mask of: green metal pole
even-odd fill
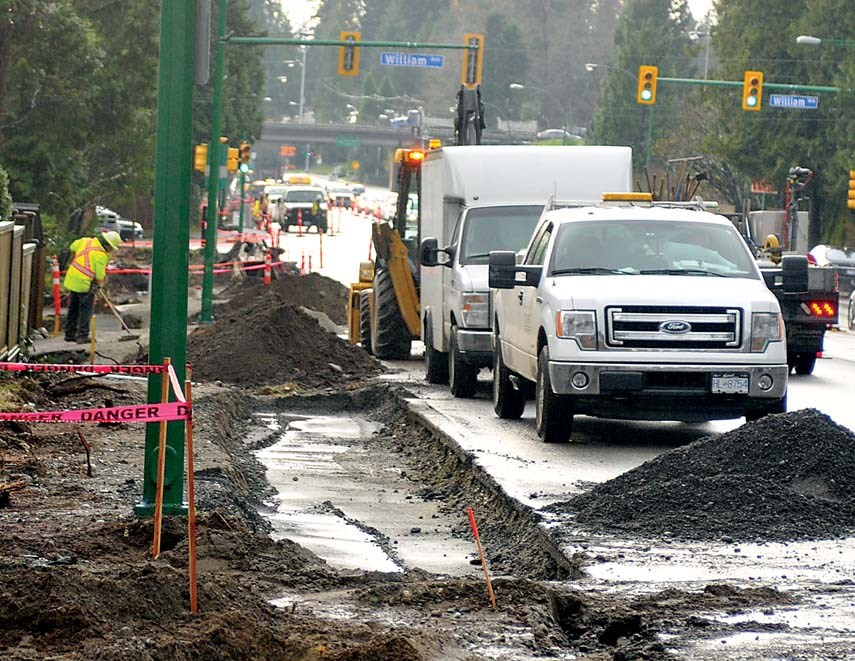
[[[228,0],[217,0],[218,26],[216,48],[211,119],[211,138],[208,146],[209,168],[209,180],[207,214],[207,223],[205,231],[205,253],[202,292],[202,304],[200,318],[201,323],[211,323],[213,319],[213,273],[216,254],[218,226],[219,222],[218,201],[221,166],[220,137],[222,130],[222,93],[224,73],[224,50],[223,41],[226,31]]]
[[[184,383],[186,359],[189,220],[192,164],[192,103],[194,79],[194,32],[196,3],[191,1],[162,3],[159,56],[152,283],[149,364],[160,364],[165,356],[171,358],[180,382]],[[163,513],[186,512],[183,495],[184,422],[177,421],[168,423]],[[146,429],[143,498],[134,508],[138,516],[150,516],[153,512],[155,502],[159,424],[148,424]],[[149,377],[147,402],[152,404],[160,401],[161,377]]]
[[[647,119],[647,136],[645,142],[644,160],[645,168],[649,168],[653,134],[653,112],[654,106],[649,104],[648,108]]]
[[[241,234],[244,232],[244,201],[245,179],[245,174],[241,171],[239,178],[239,225],[238,229]]]
[[[744,81],[709,80],[700,79],[665,77],[658,77],[658,82],[719,87],[734,87],[743,88]],[[841,91],[841,87],[827,86],[821,86],[764,82],[763,89],[771,89],[791,91],[818,92],[837,93]]]

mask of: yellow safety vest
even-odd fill
[[[93,280],[100,285],[106,277],[106,267],[110,257],[96,238],[83,237],[73,242],[70,246],[73,256],[63,283],[66,289],[73,292],[82,293],[89,291]]]

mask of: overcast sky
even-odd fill
[[[318,0],[281,0],[283,7],[291,22],[294,28],[299,28],[307,23],[314,13],[318,4]],[[711,8],[713,0],[688,0],[688,4],[693,15],[698,20],[702,19]]]

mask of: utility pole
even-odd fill
[[[302,57],[301,72],[300,97],[299,104],[299,116],[298,123],[303,124],[303,119],[305,96],[306,63],[308,46],[302,44],[300,47]],[[303,36],[302,31],[300,36]]]
[[[151,283],[150,364],[162,364],[164,357],[170,357],[180,383],[185,380],[187,321],[187,300],[189,249],[190,190],[192,167],[192,105],[194,78],[194,39],[196,2],[163,2],[161,8],[157,119],[153,252]],[[163,508],[165,515],[186,512],[183,496],[184,421],[167,422],[167,445]],[[143,498],[135,507],[137,516],[150,516],[155,508],[159,423],[149,423],[146,428]],[[168,375],[149,376],[147,398],[149,404],[160,403],[161,381]]]
[[[222,93],[224,73],[224,43],[228,5],[228,0],[218,0],[218,21],[211,120],[211,137],[208,148],[209,166],[209,178],[207,216],[207,224],[205,230],[205,253],[200,322],[204,324],[213,322],[213,273],[216,254],[219,217],[218,203],[219,199],[219,187],[222,165],[220,136],[222,131]]]

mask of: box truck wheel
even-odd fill
[[[466,362],[457,345],[457,327],[452,325],[450,343],[450,350],[448,356],[449,386],[453,396],[460,398],[470,398],[474,396],[477,384],[477,376],[479,368]]]
[[[409,359],[411,351],[411,336],[401,315],[390,274],[387,270],[381,268],[376,271],[373,284],[374,302],[371,312],[371,345],[374,355],[381,359]]]
[[[360,321],[359,330],[360,345],[370,354],[373,354],[371,343],[371,290],[363,290],[360,293],[359,301],[360,300],[359,317]]]
[[[544,346],[541,350],[538,359],[536,390],[536,429],[539,437],[546,443],[567,442],[572,434],[573,416],[569,397],[555,394],[552,389],[548,368],[549,358],[548,347]]]
[[[500,419],[519,419],[523,414],[526,402],[525,392],[521,389],[516,389],[510,379],[510,371],[505,365],[503,360],[499,337],[496,334],[494,345],[493,384],[492,383],[494,410]]]
[[[426,378],[429,383],[436,384],[447,384],[449,380],[449,369],[448,357],[446,353],[435,349],[432,322],[430,318],[426,316],[423,335],[425,347],[425,355],[424,353]]]

